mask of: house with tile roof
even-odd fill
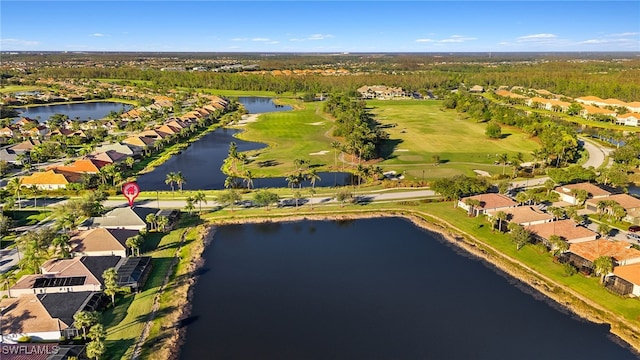
[[[139,136],[135,135],[127,138],[121,142],[132,147],[138,151],[143,152],[152,149],[156,139],[150,137],[144,136]]]
[[[568,251],[564,253],[560,261],[568,262],[585,272],[590,272],[593,268],[593,262],[598,258],[602,256],[611,257],[615,266],[631,265],[640,263],[640,251],[632,247],[630,243],[623,241],[617,241],[604,239],[592,240],[594,241],[581,242],[570,244]]]
[[[72,178],[63,173],[56,172],[55,170],[48,170],[44,172],[37,172],[27,176],[22,177],[20,182],[22,186],[30,187],[33,186],[39,189],[44,190],[50,190],[65,189],[70,183],[75,182]]]
[[[517,203],[505,195],[493,193],[487,193],[467,197],[463,198],[458,201],[458,206],[463,209],[469,211],[471,210],[469,205],[466,204],[468,200],[478,200],[481,204],[473,210],[478,215],[487,213],[489,211],[496,211],[504,210],[515,207],[518,205]]]
[[[613,273],[608,276],[605,281],[605,286],[612,291],[621,295],[629,295],[637,297],[640,297],[640,263],[635,263],[635,264],[619,266],[614,267]]]
[[[553,215],[549,214],[538,209],[530,206],[521,206],[503,210],[507,215],[507,222],[509,223],[513,222],[522,226],[527,226],[549,222],[553,220]],[[498,211],[493,210],[485,212],[490,218],[494,216]]]
[[[71,252],[74,257],[83,256],[115,256],[126,257],[128,250],[126,244],[127,239],[141,233],[136,230],[98,228],[94,228],[89,230],[79,232],[73,235],[70,240]]]
[[[88,159],[96,160],[102,163],[119,163],[124,162],[128,155],[120,153],[114,150],[109,150],[105,152],[95,153],[84,157]]]
[[[101,294],[94,292],[74,292],[68,293],[28,294],[12,298],[7,298],[0,300],[0,306],[3,310],[0,330],[2,334],[4,344],[15,344],[22,336],[29,336],[34,341],[58,341],[62,338],[71,338],[78,335],[78,331],[75,329],[73,317],[79,311],[94,311],[100,302]]]
[[[640,199],[630,195],[626,194],[615,194],[604,198],[594,199],[590,199],[586,201],[585,205],[588,210],[596,212],[598,211],[598,202],[602,200],[609,200],[613,201],[617,203],[625,209],[626,213],[625,217],[623,217],[623,220],[631,223],[638,224],[640,223]]]
[[[616,123],[622,125],[631,126],[635,126],[637,127],[640,121],[640,113],[625,113],[627,114],[616,115],[616,119],[617,119]]]
[[[612,193],[593,184],[584,182],[586,183],[568,184],[556,187],[553,191],[560,196],[560,200],[569,203],[577,206],[578,202],[575,195],[577,191],[582,190],[586,191],[588,195],[588,199],[601,199],[610,196]]]
[[[72,173],[81,174],[85,173],[90,174],[95,174],[99,172],[101,168],[109,163],[102,161],[94,159],[85,158],[83,159],[79,159],[75,161],[69,165],[55,166],[51,166],[46,169],[49,170],[54,170],[57,172]]]
[[[598,234],[591,230],[574,222],[573,220],[567,219],[527,226],[528,229],[539,239],[548,244],[550,237],[554,235],[558,236],[568,243],[575,243],[596,240]]]
[[[92,153],[94,155],[99,153],[113,151],[130,156],[138,156],[142,153],[139,148],[135,148],[129,145],[121,143],[112,143],[108,144],[104,144],[96,147]]]
[[[50,260],[44,263],[41,268],[43,274],[26,275],[22,277],[9,289],[12,296],[18,296],[28,294],[38,294],[57,293],[80,292],[85,291],[98,292],[102,290],[103,286],[102,273],[109,268],[118,268],[123,258],[116,256],[83,256],[70,259],[56,259]]]
[[[37,139],[27,139],[27,140],[12,146],[11,149],[17,153],[23,153],[32,151],[35,146],[41,145],[41,141]]]
[[[617,115],[615,111],[604,108],[588,105],[582,105],[583,108],[579,112],[582,117],[589,119],[598,116],[610,116],[614,117]]]

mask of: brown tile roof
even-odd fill
[[[549,220],[553,219],[553,216],[542,211],[536,210],[529,206],[521,206],[513,208],[502,210],[509,215],[508,222],[514,222],[520,224],[532,222],[536,221]],[[497,211],[489,211],[490,214],[493,214]]]
[[[492,193],[488,193],[486,194],[481,194],[463,198],[460,200],[464,203],[465,199],[474,199],[480,201],[480,207],[483,209],[491,209],[507,207],[512,207],[518,204],[505,195]]]
[[[100,169],[107,164],[106,162],[92,159],[80,159],[67,166],[53,166],[47,169],[55,170],[60,172],[77,173],[98,173]]]
[[[634,264],[621,266],[617,266],[613,269],[613,273],[617,276],[634,284],[640,286],[640,263],[636,263]]]
[[[556,192],[565,194],[570,195],[572,190],[586,190],[590,196],[594,197],[609,196],[611,193],[593,184],[589,183],[579,183],[577,184],[571,184],[559,186],[554,189]]]
[[[634,209],[640,208],[640,200],[634,197],[627,194],[617,194],[606,197],[606,200],[612,200],[616,202],[621,205],[624,209],[628,211]],[[587,203],[598,206],[597,204],[601,199],[592,199],[587,201]]]
[[[596,114],[611,115],[615,115],[615,111],[610,110],[589,105],[587,105],[583,104],[582,106],[583,108],[582,112],[583,111],[589,114]]]
[[[141,147],[144,147],[152,145],[156,140],[153,138],[145,136],[130,136],[122,141],[123,143]]]
[[[595,239],[597,235],[595,232],[577,224],[572,220],[562,220],[538,224],[528,226],[527,228],[541,237],[548,240],[553,235],[559,236],[569,242],[580,239],[589,238]]]
[[[627,113],[625,114],[617,115],[617,118],[620,119],[624,119],[632,117],[638,119],[640,119],[640,113]]]
[[[633,248],[632,249],[630,244],[624,241],[616,241],[600,239],[597,240],[570,244],[569,251],[585,259],[593,262],[596,259],[601,256],[607,256],[611,257],[618,262],[627,260],[640,259],[640,251]]]
[[[140,232],[133,230],[97,228],[81,232],[72,237],[70,241],[73,252],[113,251],[119,251],[126,250],[126,240],[130,237],[137,235]]]
[[[58,319],[51,316],[36,295],[31,294],[20,296],[16,298],[8,298],[0,300],[0,307],[5,308],[2,317],[3,318],[1,332],[7,334],[41,332],[57,331],[67,329],[71,324],[66,324]]]

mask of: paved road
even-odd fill
[[[10,249],[4,249],[0,250],[0,274],[8,271],[15,266],[17,266],[19,258],[19,255],[16,248]]]
[[[584,138],[579,138],[584,148],[589,154],[589,158],[582,166],[586,168],[592,167],[596,169],[603,165],[606,157],[609,156],[613,149],[607,148],[604,147]]]

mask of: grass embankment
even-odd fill
[[[504,166],[495,164],[496,154],[507,153],[510,157],[519,152],[523,153],[525,160],[529,160],[531,151],[539,147],[535,141],[517,128],[503,127],[503,139],[489,140],[484,133],[486,124],[464,119],[457,112],[441,109],[441,102],[408,100],[390,101],[372,100],[367,102],[376,118],[390,135],[384,152],[384,160],[375,164],[386,170],[394,170],[416,180],[446,177],[458,174],[475,175],[473,170],[482,170],[494,174],[502,173]],[[335,155],[330,143],[336,139],[331,137],[332,121],[322,111],[323,103],[304,103],[290,99],[282,99],[298,108],[293,111],[262,114],[256,122],[246,124],[245,129],[238,137],[245,140],[267,143],[270,147],[251,153],[258,156],[246,167],[259,176],[278,176],[295,170],[294,159],[307,160],[320,170],[338,170],[355,168],[339,162],[335,168]],[[440,156],[440,165],[434,166],[433,155]]]
[[[144,354],[154,348],[158,340],[159,327],[176,321],[164,319],[177,307],[183,306],[186,295],[184,284],[191,275],[186,265],[192,260],[192,249],[198,246],[202,247],[201,242],[195,242],[196,234],[193,227],[198,223],[192,218],[188,218],[180,223],[180,228],[166,234],[154,232],[148,234],[143,247],[143,255],[153,257],[152,262],[153,266],[151,274],[142,291],[136,294],[127,294],[118,298],[115,307],[109,309],[103,313],[103,322],[107,330],[106,347],[108,358],[113,359],[130,358],[133,354],[135,345],[143,331],[147,320],[152,311],[156,297],[167,275],[171,275],[167,286],[164,290],[159,300],[159,308],[155,315],[155,320],[149,331],[147,341],[142,349],[143,358],[153,358]],[[177,265],[172,266],[177,254]],[[180,248],[180,242],[184,235],[184,241]]]

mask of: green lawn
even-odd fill
[[[367,103],[375,117],[391,136],[384,150],[386,159],[376,164],[384,169],[404,173],[408,179],[435,178],[447,177],[458,174],[475,175],[473,170],[483,170],[493,174],[503,173],[503,166],[494,164],[497,154],[506,153],[511,156],[519,152],[523,153],[526,161],[531,159],[530,152],[539,147],[537,143],[516,128],[503,127],[504,138],[496,140],[488,139],[484,133],[486,124],[470,121],[453,111],[443,111],[439,101],[386,101],[372,100]],[[258,121],[244,126],[245,131],[238,136],[242,139],[270,144],[268,149],[257,151],[249,155],[257,155],[251,164],[246,166],[258,176],[281,176],[296,170],[292,160],[297,158],[307,160],[319,170],[342,170],[341,164],[334,168],[335,155],[330,145],[332,122],[322,111],[323,103],[303,103],[292,99],[280,98],[281,102],[295,105],[295,111],[262,114]],[[442,163],[438,166],[433,166],[433,155],[438,155]],[[355,167],[346,165],[346,170]],[[510,172],[511,168],[507,167],[506,171]]]
[[[41,86],[21,85],[8,85],[0,88],[0,93],[9,93],[27,91],[32,91],[41,90],[45,87]]]
[[[311,165],[316,167],[333,166],[334,162],[334,154],[330,145],[332,139],[325,134],[332,128],[332,122],[322,116],[322,103],[298,103],[299,110],[281,112],[267,113],[260,115],[257,122],[249,123],[244,127],[244,131],[237,136],[243,140],[267,143],[270,148],[259,150],[249,154],[257,157],[244,168],[250,169],[258,176],[280,176],[295,171],[294,159],[301,159],[309,161]],[[327,153],[314,155],[323,151]]]

